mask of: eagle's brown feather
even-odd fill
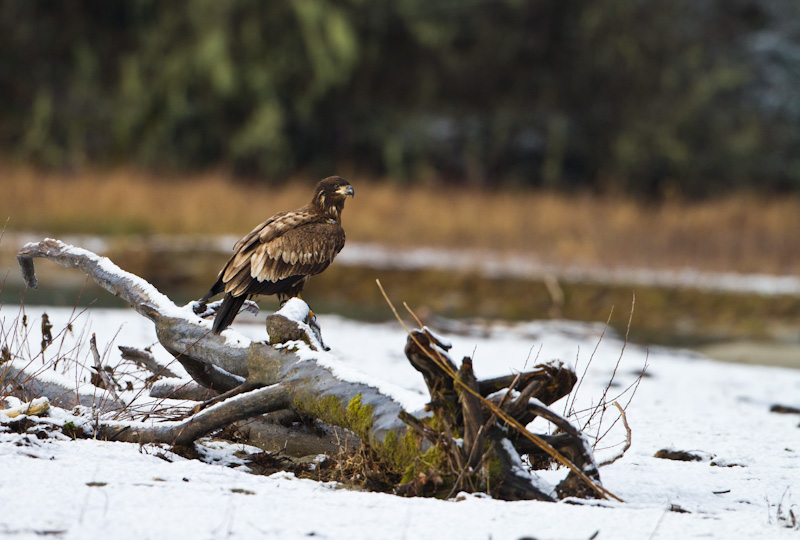
[[[237,242],[234,248],[234,254],[219,274],[218,280],[206,295],[203,301],[220,292],[226,293],[222,307],[218,310],[213,327],[215,332],[219,332],[230,324],[246,298],[252,295],[264,295],[277,294],[281,300],[299,294],[308,278],[325,270],[345,245],[345,234],[341,224],[341,213],[346,196],[354,193],[347,181],[339,177],[329,177],[318,183],[312,203],[293,211],[279,213],[262,223]]]

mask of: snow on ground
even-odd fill
[[[600,470],[605,487],[627,502],[583,504],[497,501],[477,496],[460,496],[454,502],[356,492],[279,473],[268,477],[250,475],[239,467],[182,459],[159,447],[85,440],[73,441],[37,438],[0,432],[0,537],[37,538],[46,533],[63,538],[362,538],[557,539],[587,539],[599,530],[598,539],[755,538],[799,538],[800,530],[785,527],[789,509],[800,517],[800,416],[768,412],[773,403],[800,407],[800,371],[769,367],[722,364],[686,351],[628,345],[609,332],[600,340],[603,326],[560,321],[466,327],[459,334],[438,330],[453,343],[452,357],[474,356],[478,377],[489,377],[532,366],[537,361],[560,359],[575,366],[579,377],[588,367],[573,406],[571,397],[553,406],[558,411],[583,411],[599,401],[619,361],[608,398],[626,391],[647,361],[647,372],[626,412],[632,431],[632,446],[620,460]],[[424,402],[424,382],[403,357],[405,334],[397,323],[366,324],[332,316],[320,316],[324,339],[338,359],[371,378],[389,381]],[[96,333],[99,349],[111,366],[120,362],[116,345],[149,346],[157,341],[151,324],[131,310],[92,310],[78,317],[61,348],[80,362],[90,364],[88,347],[76,348],[69,341]],[[619,421],[598,444],[599,459],[617,453],[625,435]],[[694,452],[704,460],[687,462],[658,459],[652,455],[663,448]],[[27,308],[30,349],[38,347],[41,308]],[[586,430],[590,435],[603,434],[618,416],[610,408],[599,425],[597,415]],[[70,309],[46,308],[57,332],[72,318]],[[264,337],[264,324],[247,324],[243,314],[235,327],[252,338]],[[1,329],[5,338],[17,312],[6,305],[0,312]],[[157,345],[153,350],[160,361],[169,362],[171,357]],[[546,471],[542,476],[557,482],[563,471]],[[618,400],[624,406],[632,394],[629,389]],[[578,412],[576,423],[586,422],[587,413]]]

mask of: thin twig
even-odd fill
[[[115,388],[116,384],[105,370],[101,362],[100,356],[97,347],[96,338],[96,334],[93,333],[89,341],[91,353],[94,359],[94,368],[105,389],[109,391],[114,401],[119,399]]]
[[[527,367],[528,363],[534,347],[536,345],[532,345],[526,358],[526,360],[523,366],[523,371],[528,368]],[[538,360],[543,347],[543,343],[540,343],[540,346],[534,359],[534,365],[538,365],[536,363]]]
[[[645,364],[642,370],[634,382],[612,400],[615,404],[629,390],[633,389],[630,396],[622,410],[626,411],[636,393],[648,366],[649,349],[647,349]],[[619,418],[613,421],[611,425],[601,436],[598,429],[598,436],[594,444],[596,444],[606,436],[613,428]]]
[[[612,306],[604,328],[593,351],[590,356],[586,366],[577,384],[571,393],[572,395],[572,401],[568,410],[565,408],[565,415],[572,414],[577,396],[579,390],[597,351],[604,338],[606,332],[610,325],[610,321],[613,315],[614,310],[614,306]],[[577,364],[577,358],[576,360],[576,366]]]
[[[600,418],[597,430],[599,434],[600,428],[606,410],[607,396],[616,375],[627,345],[630,330],[635,307],[635,290],[633,293],[630,313],[626,331],[622,347],[610,379],[604,390],[597,407],[595,409],[589,417],[584,425],[584,429],[586,429],[598,410],[600,410]]]
[[[631,446],[632,438],[632,433],[629,424],[628,424],[625,410],[616,401],[612,404],[617,408],[626,431],[626,440],[623,448],[617,455],[597,465],[601,467],[609,465],[615,462],[622,457]]]

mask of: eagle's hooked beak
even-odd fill
[[[350,196],[354,197],[354,190],[352,186],[348,185],[344,186],[341,186],[341,187],[337,189],[337,193],[343,197]]]

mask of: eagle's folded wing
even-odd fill
[[[309,215],[303,216],[288,214],[283,219],[279,218],[265,224],[265,230],[256,235],[254,230],[249,241],[242,242],[243,249],[235,254],[224,271],[222,279],[225,284],[225,291],[235,296],[246,294],[256,294],[265,290],[265,283],[274,283],[293,276],[309,276],[317,274],[326,269],[343,247],[345,242],[345,235],[341,226],[334,221],[322,218],[318,215]],[[268,238],[267,242],[261,242],[261,238]]]

